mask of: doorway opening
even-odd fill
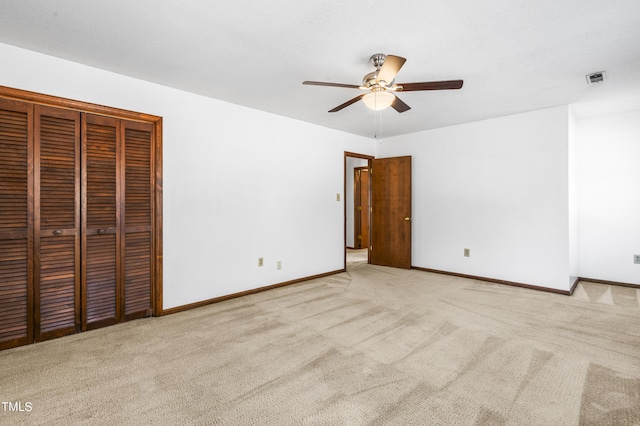
[[[345,152],[344,161],[344,201],[345,233],[344,237],[345,259],[344,263],[346,269],[355,264],[369,263],[370,220],[371,196],[369,173],[373,156],[349,152]]]
[[[366,251],[366,263],[376,265],[410,269],[412,264],[411,259],[411,231],[412,227],[411,206],[411,156],[376,159],[367,155],[345,152],[344,163],[344,246],[345,250],[344,269],[348,270],[349,262],[347,254],[360,260],[357,264],[363,264]],[[364,169],[368,177],[363,180]],[[356,229],[356,218],[360,219]],[[363,222],[369,226],[362,227]],[[363,251],[355,253],[358,249]],[[368,244],[363,244],[363,240]]]

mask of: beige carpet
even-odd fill
[[[0,405],[0,424],[82,424],[361,425],[640,425],[640,290],[581,283],[574,297],[570,297],[411,270],[399,270],[354,262],[348,272],[168,316],[134,321],[116,326],[0,352],[0,399],[4,402],[30,402],[31,411],[9,412]]]

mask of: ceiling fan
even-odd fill
[[[395,77],[407,59],[398,56],[381,54],[373,54],[370,58],[377,70],[364,75],[362,85],[357,85],[310,81],[304,81],[303,85],[312,85],[359,89],[367,92],[360,95],[328,111],[329,112],[337,112],[361,100],[365,103],[368,108],[375,110],[383,110],[390,106],[400,113],[411,109],[408,105],[398,98],[395,92],[403,91],[404,92],[415,91],[461,89],[464,80],[454,80],[395,84]]]

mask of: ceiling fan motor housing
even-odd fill
[[[386,54],[379,53],[371,56],[370,59],[373,63],[376,68],[379,69],[383,64],[386,58]]]
[[[363,86],[367,88],[378,85],[377,84],[377,82],[376,82],[379,71],[380,70],[377,70],[367,74],[363,77]]]
[[[378,87],[383,87],[377,80],[380,69],[384,63],[386,59],[387,55],[382,53],[378,53],[371,56],[370,60],[376,68],[376,70],[370,73],[366,74],[363,78],[363,86],[367,88]],[[393,83],[393,81],[389,82],[385,82],[387,87],[390,87]]]

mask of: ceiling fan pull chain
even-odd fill
[[[375,110],[373,111],[374,117],[374,139],[380,141],[382,140],[382,111]]]

